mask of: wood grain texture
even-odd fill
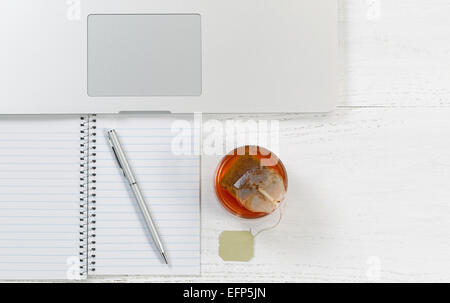
[[[394,1],[382,0],[352,0],[350,1],[341,1],[340,18],[340,34],[342,64],[341,68],[342,74],[342,97],[340,101],[340,106],[400,106],[404,107],[423,106],[450,106],[450,88],[448,84],[450,79],[450,30],[448,14],[450,10],[450,2],[445,0],[433,0],[429,1],[413,0],[398,0]]]
[[[340,19],[342,64],[341,85],[341,98],[338,109],[334,113],[315,115],[206,115],[203,119],[279,119],[281,123],[280,156],[288,170],[290,184],[284,217],[278,229],[257,236],[255,258],[249,263],[224,263],[218,256],[218,236],[224,230],[244,230],[250,228],[246,222],[237,220],[223,210],[217,202],[212,185],[212,176],[220,157],[203,156],[202,163],[202,272],[200,277],[121,276],[117,277],[95,277],[88,280],[94,282],[288,282],[450,281],[450,107],[450,17],[450,2],[446,0],[417,0],[377,1],[341,0]]]

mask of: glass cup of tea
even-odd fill
[[[215,189],[217,197],[224,208],[232,214],[242,218],[253,219],[264,217],[272,213],[278,208],[285,197],[288,185],[288,180],[286,170],[280,159],[273,153],[267,149],[258,146],[246,145],[235,149],[223,157],[216,170],[215,177]]]

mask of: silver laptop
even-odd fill
[[[0,8],[0,114],[89,113],[115,113],[132,111],[233,113],[258,112],[324,112],[334,109],[337,97],[337,0],[77,0],[1,0]]]

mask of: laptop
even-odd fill
[[[337,0],[79,0],[1,0],[0,5],[0,35],[2,42],[0,50],[0,114],[51,114],[145,112],[187,113],[191,112],[228,113],[326,112],[334,108],[337,98]]]

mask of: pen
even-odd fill
[[[138,184],[130,166],[120,143],[119,139],[115,130],[108,130],[107,133],[107,137],[112,150],[118,163],[118,165],[130,186],[141,211],[144,217],[146,224],[157,247],[165,263],[169,264],[162,242],[152,218],[146,202]]]

